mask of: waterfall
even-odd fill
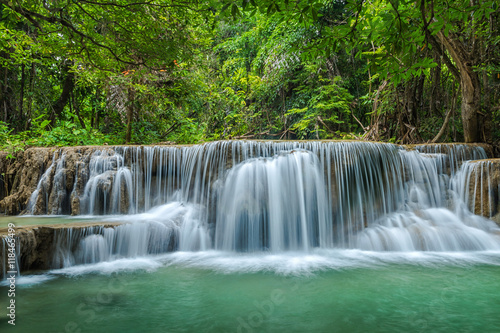
[[[15,254],[13,262],[8,260],[9,256],[9,249],[10,243],[6,237],[0,237],[1,241],[1,246],[0,248],[5,259],[1,261],[2,270],[1,271],[2,275],[1,276],[3,280],[8,276],[12,275],[6,272],[13,271],[17,272],[14,275],[19,276],[21,270],[20,253],[21,253],[20,249],[20,245],[18,240],[16,240],[15,247]],[[9,265],[10,263],[14,265],[12,269]]]
[[[35,207],[38,201],[44,202],[41,204],[43,211],[43,213],[47,214],[49,210],[48,204],[50,191],[49,189],[51,184],[50,180],[50,176],[52,172],[54,166],[56,162],[55,163],[56,154],[54,154],[52,162],[45,172],[42,175],[35,190],[31,195],[28,204],[27,210],[31,212],[31,213],[35,213]]]
[[[74,164],[74,181],[67,181],[69,155],[59,152],[43,175],[30,200],[29,211],[36,213],[37,202],[44,202],[42,213],[57,214],[68,212],[101,216],[104,220],[124,223],[113,228],[94,227],[77,235],[67,234],[58,238],[53,266],[65,266],[161,253],[174,250],[189,251],[214,250],[252,252],[310,251],[314,249],[358,249],[376,251],[463,251],[500,250],[499,229],[492,221],[478,215],[492,216],[498,213],[492,202],[498,197],[499,187],[482,188],[483,178],[493,174],[491,163],[470,161],[487,157],[483,147],[464,145],[421,145],[411,149],[391,144],[360,142],[279,142],[229,141],[190,146],[120,147],[97,149],[80,154]]]
[[[113,228],[95,227],[88,227],[77,230],[68,229],[67,232],[60,233],[56,236],[54,244],[54,253],[52,267],[56,268],[63,267],[69,267],[74,265],[94,263],[104,261],[115,260],[121,258],[130,258],[153,254],[158,254],[176,250],[176,238],[177,226],[166,223],[162,223],[148,222],[146,223],[128,223],[117,226]]]
[[[455,179],[453,184],[456,192],[460,199],[467,207],[471,212],[492,218],[499,213],[499,208],[494,205],[498,202],[500,191],[500,172],[494,163],[488,160],[482,161],[466,161]]]
[[[260,158],[247,160],[231,169],[224,182],[218,202],[216,219],[217,223],[215,245],[217,249],[252,251],[266,249],[273,251],[292,250],[307,250],[313,247],[332,247],[332,220],[318,158],[310,152],[303,150],[293,150],[270,158]]]

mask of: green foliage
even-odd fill
[[[14,154],[18,152],[23,150],[23,147],[21,143],[21,135],[11,134],[12,130],[5,122],[0,121],[0,150],[8,153],[5,158],[10,159],[14,158]]]
[[[466,61],[481,78],[481,114],[487,114],[498,124],[499,81],[494,80],[500,69],[497,55],[500,50],[500,10],[494,1],[474,2],[459,0],[448,2],[421,3],[379,0],[370,2],[329,0],[293,1],[274,0],[181,2],[174,0],[139,2],[124,0],[109,2],[83,1],[44,1],[0,2],[1,17],[0,24],[0,119],[7,120],[0,125],[1,149],[13,152],[28,145],[52,146],[137,143],[142,144],[169,141],[188,143],[231,138],[295,139],[364,138],[402,143],[431,140],[439,130],[449,109],[457,109],[443,140],[460,140],[464,134],[459,107],[462,99],[455,67],[460,67],[442,41],[444,37],[459,43],[470,61]]]
[[[323,79],[319,81],[328,84],[320,86],[312,91],[312,96],[310,97],[306,108],[300,109],[291,109],[285,114],[290,120],[291,124],[290,129],[294,131],[299,139],[322,138],[327,138],[338,137],[340,134],[345,136],[344,132],[339,130],[334,132],[331,127],[345,123],[351,112],[351,105],[353,97],[347,90],[341,86],[341,77],[335,77],[332,83]],[[300,87],[296,89],[303,93],[302,89],[307,91],[309,87]],[[349,126],[345,129],[349,132],[351,128]]]
[[[44,130],[44,126],[34,126],[31,132],[27,136],[29,135],[30,139],[26,141],[26,144],[37,146],[67,146],[90,145],[115,144],[119,143],[114,140],[112,136],[107,136],[93,129],[88,130],[84,128],[80,128],[74,123],[67,121],[63,121],[58,124],[59,126],[51,128],[50,130]]]
[[[8,158],[13,158],[16,152],[21,151],[30,146],[66,146],[89,145],[118,144],[121,142],[114,140],[112,136],[107,136],[93,129],[88,130],[81,128],[74,124],[68,121],[62,121],[59,125],[48,130],[46,128],[48,124],[46,120],[39,123],[35,121],[31,130],[22,132],[16,134],[12,134],[12,129],[9,130],[8,127],[4,122],[0,122],[0,140],[1,144],[0,149],[9,153]]]

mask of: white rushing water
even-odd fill
[[[241,163],[231,169],[222,184],[217,206],[215,244],[216,249],[229,251],[242,250],[249,251],[268,250],[272,251],[295,250],[309,250],[313,247],[333,247],[332,218],[327,193],[317,156],[305,150],[294,150],[271,158],[263,158],[251,159]]]
[[[80,161],[71,194],[46,198],[46,212],[58,213],[68,211],[69,198],[79,201],[82,214],[107,215],[104,220],[125,222],[113,228],[90,227],[58,235],[53,267],[65,267],[134,258],[174,251],[205,251],[213,249],[226,252],[308,253],[312,251],[338,249],[356,249],[366,251],[500,251],[500,230],[492,221],[474,214],[476,194],[470,191],[470,178],[476,169],[467,160],[486,158],[483,148],[463,145],[420,147],[411,151],[389,144],[354,142],[235,142],[212,143],[190,147],[121,147],[94,152],[85,160]],[[42,196],[47,197],[49,175],[55,166],[54,187],[62,189],[64,160],[64,153],[47,169],[30,201],[35,202]],[[77,189],[76,183],[85,184]]]

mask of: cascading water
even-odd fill
[[[238,250],[253,251],[265,249],[273,251],[292,250],[308,250],[313,247],[332,247],[332,217],[318,158],[310,152],[294,150],[271,158],[250,159],[231,169],[222,185],[217,207],[215,245],[217,249],[232,251]]]
[[[495,202],[497,202],[500,194],[500,172],[494,163],[488,160],[481,161],[469,161],[465,162],[458,174],[453,181],[453,186],[455,191],[459,197],[461,202],[463,202],[471,212],[492,218],[499,213],[499,207],[495,207]],[[494,186],[495,183],[499,185]]]
[[[54,196],[45,212],[59,213],[78,210],[82,214],[114,216],[108,218],[125,223],[113,229],[107,228],[80,237],[77,243],[58,241],[56,265],[64,266],[160,253],[176,249],[184,251],[215,250],[253,252],[309,251],[315,248],[346,248],[379,251],[445,251],[500,250],[498,227],[492,222],[471,212],[467,191],[470,181],[464,175],[471,168],[468,159],[487,158],[483,148],[455,145],[438,148],[421,146],[409,151],[395,145],[358,142],[246,142],[235,141],[211,143],[189,147],[120,147],[96,151],[81,158],[76,167],[74,184],[70,196]],[[30,207],[33,214],[35,203],[48,195],[49,188],[46,184],[52,179],[54,188],[64,188],[58,183],[65,181],[63,175],[49,176],[64,168],[64,153],[46,171],[32,197]]]

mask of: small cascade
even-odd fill
[[[127,185],[132,183],[130,170],[124,166],[124,157],[113,150],[105,150],[103,151],[97,151],[93,153],[90,159],[88,169],[88,180],[86,183],[83,194],[80,198],[80,208],[82,213],[99,215],[113,213],[117,213],[122,211],[122,205],[125,212],[130,212],[130,208],[126,207],[132,202],[133,195]],[[123,192],[127,192],[121,198],[120,194]],[[112,208],[119,209],[113,212]],[[87,176],[82,174],[83,177]]]
[[[7,237],[0,237],[2,243],[0,248],[1,250],[0,255],[3,256],[1,263],[1,269],[2,267],[0,278],[1,276],[1,281],[13,274],[6,273],[10,271],[15,271],[14,275],[19,276],[21,269],[21,264],[20,260],[21,256],[20,245],[17,239],[15,245],[15,256],[13,260],[13,265],[14,263],[13,270],[9,265],[9,242]]]
[[[442,154],[436,156],[430,155],[423,155],[415,151],[400,151],[404,175],[404,189],[401,193],[404,197],[406,208],[411,210],[422,209],[433,207],[440,207],[446,203],[446,191],[449,184],[449,175],[438,172],[442,163]]]
[[[57,162],[52,182],[53,187],[49,199],[47,207],[47,211],[50,211],[50,215],[55,215],[68,214],[69,212],[67,209],[68,205],[69,195],[66,184],[66,154],[62,153],[61,156]]]
[[[443,173],[448,174],[452,177],[458,172],[462,164],[466,161],[486,159],[488,157],[484,148],[480,146],[461,144],[424,144],[415,146],[415,149],[420,152],[436,156],[437,166],[439,174]]]
[[[491,232],[499,231],[493,222],[479,216],[467,213],[466,219],[468,223],[464,223],[458,216],[448,209],[440,208],[430,208],[415,212],[410,211],[394,213],[388,216],[375,225],[364,230],[356,236],[356,248],[374,251],[471,251],[500,250],[500,238]]]
[[[386,215],[355,236],[355,248],[378,251],[467,251],[500,250],[500,229],[491,221],[470,212],[465,203],[467,199],[462,188],[469,183],[471,179],[464,179],[464,174],[471,174],[467,170],[471,167],[468,158],[478,158],[487,157],[483,147],[471,147],[463,145],[452,145],[445,148],[441,146],[421,146],[415,151],[401,151],[402,163],[404,171],[404,189],[402,193],[405,204],[394,213]]]
[[[487,155],[481,146],[457,145],[421,145],[409,150],[397,145],[365,142],[273,142],[231,141],[179,147],[118,147],[102,149],[89,149],[71,157],[64,151],[55,154],[52,164],[47,168],[30,200],[29,210],[33,213],[102,215],[103,220],[124,223],[114,227],[89,227],[57,234],[53,267],[60,267],[155,254],[176,250],[185,251],[215,250],[250,252],[310,251],[316,248],[326,249],[341,248],[380,251],[469,251],[500,250],[500,229],[490,220],[475,214],[493,218],[499,214],[498,202],[500,173],[489,161],[471,161]]]
[[[48,204],[49,200],[49,196],[51,191],[51,187],[52,183],[50,178],[55,164],[56,153],[54,154],[52,162],[45,172],[42,175],[39,181],[36,189],[31,195],[28,204],[27,210],[32,214],[48,214],[49,210]],[[37,209],[37,206],[42,207],[43,211],[40,211],[40,209]],[[37,205],[40,201],[41,205]]]
[[[327,181],[330,191],[330,197],[333,204],[334,220],[334,235],[337,246],[350,248],[354,247],[354,236],[363,229],[371,225],[381,217],[398,209],[404,204],[403,172],[399,148],[393,145],[377,144],[367,144],[359,143],[353,144],[345,143],[344,145],[331,147],[330,152],[324,152],[326,165],[330,169],[327,175]]]
[[[464,203],[471,212],[492,218],[500,213],[500,208],[498,205],[500,193],[500,168],[490,160],[481,160],[479,161],[469,161],[465,163],[455,178],[453,183],[453,187],[458,196],[460,201]]]
[[[122,258],[133,258],[147,255],[164,253],[176,250],[185,251],[199,251],[211,249],[211,243],[207,227],[200,222],[199,215],[199,210],[196,206],[183,204],[179,202],[175,202],[157,207],[143,214],[131,215],[127,218],[116,219],[123,223],[113,227],[93,226],[76,229],[65,229],[56,235],[54,242],[54,255],[52,267],[56,268],[114,260]]]
[[[175,239],[177,238],[175,234],[177,228],[171,225],[160,223],[127,223],[113,228],[95,227],[90,227],[81,229],[76,232],[70,229],[65,233],[58,234],[55,240],[55,253],[53,260],[52,267],[56,268],[65,267],[81,264],[86,264],[112,260],[123,258],[137,257],[152,254],[157,254],[172,251],[176,249]]]
[[[66,162],[66,154],[58,150],[53,156],[52,162],[45,172],[42,175],[39,181],[36,189],[32,194],[29,201],[27,209],[29,213],[38,215],[42,214],[57,215],[69,214],[70,198],[70,190],[68,189],[66,175],[67,175]]]

